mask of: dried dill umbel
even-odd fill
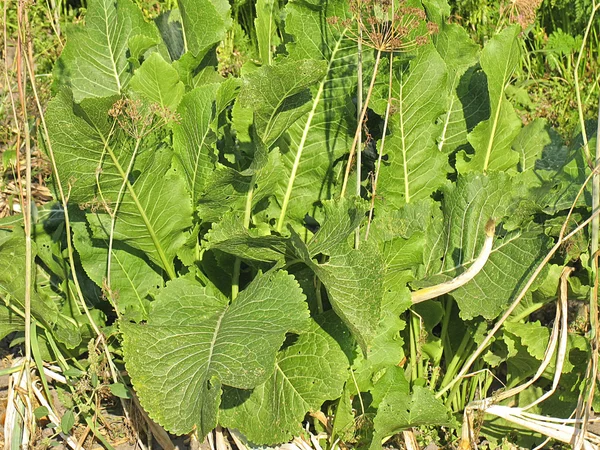
[[[543,0],[509,0],[507,3],[502,5],[501,10],[501,15],[508,13],[508,18],[511,23],[518,23],[523,30],[534,24],[537,12]]]
[[[123,98],[116,101],[108,112],[108,115],[117,121],[118,125],[128,134],[135,139],[141,139],[159,128],[171,122],[179,122],[180,118],[177,112],[175,112],[168,108],[157,104],[152,104],[148,107],[138,100]]]
[[[343,19],[335,16],[328,19],[329,24],[344,28],[348,37],[376,50],[384,52],[394,52],[409,51],[428,42],[429,35],[437,32],[438,28],[435,23],[427,21],[426,15],[423,9],[406,5],[406,0],[349,0],[351,17]]]

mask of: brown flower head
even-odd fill
[[[350,0],[350,10],[352,14],[352,19],[341,20],[335,17],[329,19],[329,23],[337,26],[341,25],[346,28],[348,36],[355,40],[360,40],[366,45],[380,51],[391,52],[408,51],[428,42],[428,35],[437,32],[437,25],[427,22],[425,12],[421,8],[406,6],[406,0]]]

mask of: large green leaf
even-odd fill
[[[436,215],[427,231],[423,272],[419,277],[430,277],[426,284],[436,284],[454,277],[465,270],[477,257],[482,247],[485,236],[484,230],[487,220],[494,219],[498,222],[509,219],[518,204],[516,190],[519,180],[502,173],[492,173],[488,176],[472,174],[459,178],[455,186],[444,190],[442,205],[443,218]],[[543,258],[549,239],[536,228],[506,232],[499,226],[490,257],[481,271],[472,281],[451,293],[461,309],[461,317],[468,319],[479,316],[491,319],[497,316],[524,284],[536,265]],[[424,283],[414,283],[418,287]]]
[[[194,89],[185,95],[178,109],[181,119],[179,123],[174,126],[173,138],[176,157],[176,164],[185,176],[187,186],[192,198],[192,204],[196,205],[197,199],[202,193],[210,175],[213,171],[217,161],[217,157],[214,145],[216,140],[216,136],[210,125],[215,115],[215,103],[218,85],[211,84]]]
[[[221,422],[224,426],[240,429],[253,443],[268,444],[287,442],[302,431],[301,423],[306,413],[319,410],[324,401],[336,399],[341,393],[344,383],[348,377],[348,359],[337,340],[348,340],[348,336],[344,336],[338,332],[333,338],[330,330],[326,331],[315,321],[311,321],[306,330],[301,333],[296,341],[278,353],[275,372],[266,382],[258,386],[251,392],[234,389],[225,389],[221,409]],[[335,317],[328,316],[328,321],[335,323]]]
[[[25,279],[24,274],[26,266],[26,255],[25,234],[21,227],[17,225],[10,231],[0,230],[0,264],[2,268],[0,272],[0,295],[5,302],[12,305],[24,314],[25,308]],[[44,324],[52,327],[57,320],[58,308],[47,296],[39,292],[32,285],[31,294],[31,311],[33,316]],[[18,317],[12,317],[16,314],[8,310],[1,315],[4,331],[20,327],[22,320]],[[30,269],[35,273],[34,266]],[[35,246],[33,250],[35,258]]]
[[[460,146],[467,144],[467,134],[479,121],[487,119],[489,104],[477,95],[481,91],[476,89],[469,89],[473,72],[466,73],[468,69],[473,67],[477,62],[479,47],[473,42],[464,28],[456,24],[443,24],[435,42],[436,48],[446,64],[448,75],[447,81],[448,99],[447,111],[441,116],[442,128],[437,146],[442,153],[450,153]],[[488,94],[482,89],[484,95]]]
[[[487,77],[490,106],[490,118],[477,125],[469,135],[468,139],[475,150],[474,155],[468,155],[462,150],[457,156],[457,168],[460,173],[464,173],[472,171],[504,171],[515,170],[520,156],[511,149],[512,142],[519,132],[521,126],[521,122],[512,105],[506,98],[505,90],[520,60],[520,48],[517,38],[522,28],[516,25],[506,29],[492,38],[486,45],[481,53],[480,64]]]
[[[447,174],[450,170],[447,154],[441,152],[436,145],[436,140],[443,129],[435,122],[447,107],[446,91],[447,73],[445,63],[431,44],[419,49],[417,56],[409,62],[396,57],[392,95],[395,100],[394,113],[390,119],[391,135],[386,139],[384,152],[390,158],[381,168],[378,192],[384,198],[386,207],[397,208],[407,203],[428,197],[445,182]],[[379,91],[380,96],[375,107],[378,113],[384,114],[388,91],[387,80]],[[389,72],[384,69],[382,73]]]
[[[393,390],[386,395],[379,406],[377,414],[374,420],[375,434],[371,448],[372,450],[381,448],[381,439],[399,432],[408,428],[429,425],[437,426],[450,424],[449,412],[441,401],[435,398],[433,393],[428,388],[416,386],[412,394],[399,389]]]
[[[117,215],[114,231],[114,239],[143,252],[151,260],[167,271],[172,270],[173,260],[178,249],[184,244],[186,237],[184,231],[192,226],[192,208],[182,179],[171,168],[172,152],[168,149],[156,150],[151,159],[143,165],[135,166],[142,174],[132,183],[128,183],[129,189],[125,190]],[[88,216],[94,237],[106,239],[110,236],[110,215],[101,213]]]
[[[159,105],[164,108],[168,108],[175,110],[181,99],[185,90],[183,83],[179,79],[178,71],[162,58],[159,53],[152,53],[136,71],[130,83],[131,88],[151,102]]]
[[[232,21],[230,15],[230,6],[228,0],[178,0],[179,7],[181,14],[183,27],[184,47],[185,51],[189,51],[193,56],[197,56],[203,51],[224,39],[226,32],[231,25]]]
[[[68,193],[70,201],[77,204],[98,203],[99,192],[97,171],[102,171],[101,185],[111,190],[118,189],[123,181],[113,163],[105,161],[105,146],[101,138],[110,133],[110,127],[107,113],[115,99],[102,101],[85,102],[80,109],[74,104],[71,92],[63,90],[49,103],[46,112],[46,119],[51,142],[64,192]],[[132,153],[130,146],[126,143],[116,148],[120,163],[126,168]]]
[[[250,108],[254,111],[254,123],[258,134],[264,143],[268,147],[299,118],[309,111],[311,107],[311,94],[309,88],[324,77],[326,65],[323,61],[306,60],[282,62],[274,66],[265,66],[249,74],[243,78],[243,84],[238,97],[241,107]]]
[[[142,404],[153,419],[175,434],[187,434],[196,426],[201,438],[216,426],[222,384],[243,389],[253,388],[268,379],[274,372],[277,351],[283,342],[287,331],[300,332],[305,326],[308,314],[304,296],[296,281],[283,271],[259,275],[229,306],[227,299],[209,286],[203,287],[193,280],[181,279],[173,281],[159,294],[151,312],[149,322],[142,325],[122,324],[126,365]]]
[[[312,0],[308,1],[290,1],[286,6],[286,32],[294,36],[294,41],[287,46],[290,58],[296,60],[312,59],[324,61],[327,67],[325,75],[314,85],[310,112],[295,122],[288,130],[289,142],[280,140],[282,159],[285,169],[282,176],[288,184],[293,168],[297,168],[286,216],[295,225],[302,224],[306,213],[315,217],[317,201],[333,198],[336,181],[335,168],[340,166],[338,160],[350,149],[354,135],[356,111],[352,102],[356,92],[357,78],[356,74],[357,60],[356,44],[345,36],[341,30],[327,21],[328,17],[347,17],[348,2],[341,0],[324,2]]]
[[[170,167],[173,153],[167,148],[162,148],[160,131],[141,137],[132,137],[130,127],[140,126],[138,122],[126,122],[131,118],[121,116],[120,120],[126,123],[125,128],[121,129],[119,120],[113,127],[107,119],[107,112],[112,102],[108,100],[87,100],[79,106],[73,104],[68,92],[62,92],[50,103],[47,113],[47,122],[63,188],[71,202],[82,204],[98,212],[93,225],[94,236],[103,239],[110,235],[112,227],[110,215],[101,212],[109,207],[116,216],[114,231],[116,239],[146,253],[147,257],[164,269],[173,278],[173,257],[185,240],[183,231],[191,226],[192,210],[183,180]]]
[[[323,224],[323,234],[317,233],[307,246],[290,227],[292,233],[291,242],[296,258],[308,265],[326,288],[329,300],[334,310],[354,335],[365,354],[376,332],[380,316],[381,302],[383,294],[383,281],[384,267],[379,250],[373,241],[364,242],[359,249],[355,250],[348,245],[348,237],[359,222],[361,205],[350,200],[328,203],[325,210],[328,214]],[[329,245],[321,239],[326,236],[331,236],[335,233],[334,245]],[[314,260],[317,256],[321,257],[320,261]]]
[[[150,302],[148,298],[149,293],[158,289],[163,285],[163,277],[151,267],[147,258],[125,247],[121,243],[117,243],[112,247],[110,273],[110,291],[119,313],[127,319],[138,321],[147,319]],[[93,239],[84,222],[72,222],[72,228],[74,233],[73,241],[83,268],[88,276],[101,288],[105,288],[108,278],[108,237]]]
[[[144,21],[141,11],[129,0],[90,0],[87,5],[86,23],[85,27],[77,26],[69,29],[67,43],[60,58],[55,66],[55,73],[61,83],[71,86],[75,100],[77,103],[87,98],[112,96],[122,94],[129,81],[128,44],[130,38],[142,34],[154,40],[159,40],[159,35],[154,25]]]

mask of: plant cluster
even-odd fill
[[[600,437],[586,428],[587,415],[600,409],[594,393],[598,360],[596,259],[600,182],[589,164],[597,141],[591,127],[566,144],[543,118],[522,123],[510,93],[522,60],[522,27],[515,24],[498,29],[481,48],[461,25],[449,23],[450,6],[443,1],[300,0],[256,2],[252,56],[241,60],[235,37],[250,25],[231,18],[243,17],[246,5],[219,0],[179,0],[178,6],[149,22],[131,0],[89,0],[84,22],[70,29],[64,49],[54,68],[56,90],[40,124],[40,135],[53,170],[55,201],[24,215],[0,219],[0,298],[0,336],[25,332],[26,346],[41,373],[42,361],[58,363],[63,389],[75,400],[61,421],[49,404],[37,412],[67,436],[78,418],[109,448],[91,417],[97,417],[109,391],[126,402],[138,402],[151,419],[173,435],[194,433],[201,439],[224,426],[243,446],[274,445],[312,434],[314,446],[376,448],[396,434],[468,448],[482,437],[497,446],[509,433],[522,446],[540,445],[547,438],[597,447]],[[569,327],[569,301],[588,302],[588,317]]]

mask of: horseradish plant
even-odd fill
[[[218,425],[239,430],[249,441],[260,444],[281,444],[302,432],[306,418],[335,440],[378,448],[386,437],[415,426],[458,427],[457,416],[471,402],[503,386],[516,386],[535,373],[550,337],[543,313],[554,300],[561,266],[579,260],[571,294],[585,297],[591,264],[582,239],[557,253],[538,275],[519,305],[481,357],[463,367],[492,324],[518,294],[547,253],[588,172],[579,145],[565,146],[542,120],[523,125],[505,92],[520,61],[520,26],[512,25],[493,36],[481,50],[460,26],[448,23],[449,7],[443,1],[405,2],[290,0],[281,9],[275,1],[256,2],[256,48],[248,52],[240,69],[224,66],[232,57],[222,45],[234,26],[226,0],[179,0],[179,7],[148,23],[131,0],[89,0],[85,23],[69,29],[66,47],[55,67],[56,94],[46,109],[47,153],[53,163],[58,204],[43,210],[35,229],[38,271],[31,312],[50,344],[47,359],[82,354],[91,336],[90,320],[103,334],[117,336],[112,349],[122,356],[131,384],[150,417],[175,435],[196,431],[201,439]],[[23,286],[19,271],[24,257],[22,228],[13,220],[0,229],[1,289],[4,300],[2,334],[22,329]],[[535,408],[551,415],[562,401],[561,413],[574,406],[585,375],[588,346],[582,330],[571,332],[561,392]],[[551,373],[512,401],[539,395],[552,378]],[[492,442],[506,433],[503,421],[481,429]],[[578,218],[589,214],[586,190],[575,205]],[[473,376],[456,378],[462,368]]]

